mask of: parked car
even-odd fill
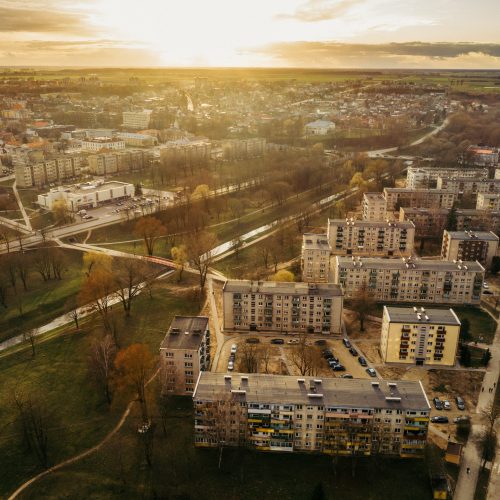
[[[284,344],[284,340],[279,338],[275,338],[277,339],[272,339],[270,343],[273,344]]]
[[[326,345],[326,340],[320,339],[315,341],[315,344],[319,346],[323,346]]]
[[[469,421],[469,417],[467,416],[457,416],[459,417],[455,417],[453,421],[455,423],[457,423]]]
[[[358,354],[357,350],[353,347],[351,347],[350,346],[349,351],[353,356],[357,356]]]
[[[483,283],[483,287],[484,289],[488,289],[489,287],[488,283],[485,281]]]
[[[436,409],[437,410],[443,410],[443,405],[439,398],[438,397],[434,397],[436,398],[433,398],[433,402]]]
[[[334,366],[332,367],[333,371],[346,371],[346,368],[342,365],[338,363]]]
[[[338,364],[339,364],[339,360],[336,358],[331,358],[333,359],[329,359],[328,362],[329,366],[332,367]]]
[[[237,346],[236,344],[232,344],[231,347],[231,351],[230,349],[231,354],[235,354],[237,350]]]
[[[297,339],[290,339],[289,341],[288,339],[288,344],[298,344],[299,342],[299,340]]]
[[[455,400],[456,402],[457,408],[462,411],[466,410],[465,409],[465,403],[463,399],[459,396],[456,396]]]
[[[360,364],[362,366],[366,367],[367,365],[366,359],[364,357],[360,356],[358,359],[358,361]]]
[[[260,342],[260,340],[256,338],[248,338],[247,340],[246,338],[246,343],[253,344],[261,343]]]
[[[450,402],[448,400],[444,400],[443,402],[443,406],[444,410],[447,410],[448,411],[452,409],[451,406]]]
[[[376,376],[376,371],[372,368],[366,368],[366,371],[370,377],[376,377],[377,375]]]
[[[439,415],[441,416],[435,416],[431,417],[431,422],[434,423],[448,423],[449,421],[448,417]]]
[[[351,346],[350,342],[347,338],[343,338],[342,343],[343,341],[343,343],[346,348],[350,348]]]
[[[341,376],[341,378],[348,379],[353,379],[353,376],[350,374],[345,374]]]

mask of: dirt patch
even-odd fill
[[[373,364],[382,364],[383,362],[379,352],[379,343],[375,342],[370,342],[356,341],[356,344],[361,352],[368,361]]]
[[[365,331],[361,332],[359,327],[359,323],[354,312],[344,309],[343,316],[344,321],[346,328],[348,336],[354,340],[371,339],[380,339],[381,323],[369,320],[365,320]]]

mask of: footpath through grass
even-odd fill
[[[90,351],[93,340],[102,336],[101,328],[97,321],[85,322],[80,332],[69,327],[64,335],[36,345],[36,354],[33,359],[29,348],[0,359],[0,420],[0,453],[2,457],[0,471],[0,498],[4,498],[23,482],[42,470],[41,466],[23,443],[14,402],[14,394],[30,395],[41,404],[48,422],[48,454],[50,464],[55,464],[96,444],[118,421],[131,395],[116,396],[110,406],[106,405],[104,398],[94,384],[89,364]],[[164,281],[153,292],[152,299],[146,294],[140,295],[132,305],[132,317],[125,319],[119,306],[115,307],[113,313],[116,317],[120,349],[138,341],[146,344],[155,355],[166,330],[175,314],[198,314],[199,304],[185,296],[185,291],[174,283]],[[83,498],[77,490],[73,491],[76,497]],[[54,495],[61,496],[62,489]]]

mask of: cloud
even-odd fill
[[[82,29],[84,22],[81,15],[73,13],[51,10],[44,10],[32,8],[17,8],[9,7],[4,5],[0,5],[0,32],[21,32],[54,33],[71,33]]]
[[[273,44],[255,50],[262,55],[266,55],[285,64],[292,66],[299,66],[330,67],[340,65],[376,67],[385,67],[396,66],[402,62],[433,60],[434,61],[449,61],[473,54],[481,54],[496,61],[500,56],[500,44],[463,42],[456,43],[448,42],[433,43],[421,42],[413,42],[378,44],[361,44],[330,42],[312,42],[296,41],[298,42],[278,43]]]
[[[297,9],[293,14],[279,14],[274,18],[284,20],[290,19],[308,23],[330,20],[337,18],[347,13],[353,6],[367,2],[365,0],[307,0],[304,4]]]

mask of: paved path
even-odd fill
[[[225,340],[220,328],[218,313],[216,302],[215,293],[213,287],[213,280],[212,276],[207,276],[207,285],[208,299],[210,302],[210,309],[212,321],[215,329],[216,339],[217,343],[217,347],[212,363],[212,371],[216,371],[218,364],[222,348]]]
[[[23,216],[24,221],[26,226],[29,230],[29,231],[33,231],[32,225],[30,220],[27,214],[24,206],[17,190],[17,181],[15,181],[12,187],[15,196],[20,210]]]
[[[478,442],[486,426],[481,423],[473,423],[470,436],[465,448],[454,496],[454,500],[470,500],[474,498],[481,462],[482,449],[478,446]],[[479,394],[476,410],[477,415],[491,406],[494,400],[495,391],[489,391],[498,381],[500,370],[500,322],[498,322],[494,341],[490,347],[492,357],[484,377],[481,391]],[[493,491],[499,489],[498,474],[492,474],[491,479]],[[468,466],[470,469],[470,473],[465,472]]]

